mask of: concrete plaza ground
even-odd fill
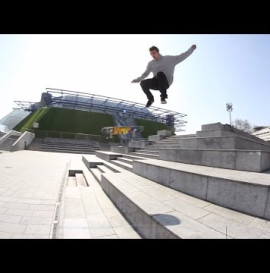
[[[0,151],[0,238],[13,239],[73,239],[77,238],[88,239],[137,239],[142,238],[116,208],[86,167],[82,160],[82,154],[46,152],[25,150],[14,152]],[[213,234],[208,233],[209,239],[213,237],[225,218],[229,223],[234,236],[222,236],[226,238],[270,238],[270,222],[262,219],[213,205],[207,204],[212,210],[205,208],[208,212],[207,217],[215,217],[208,224],[213,226]],[[182,196],[181,202],[176,200],[184,213],[186,218],[190,215],[202,208],[195,208],[195,204],[207,203],[203,201],[196,201],[195,198]],[[77,170],[84,170],[86,182],[78,173],[76,177],[69,174],[69,170]],[[202,217],[195,221],[202,224]]]
[[[80,186],[76,187],[72,186],[67,175],[69,166],[76,166],[82,169],[85,167],[81,159],[82,155],[69,153],[63,153],[43,152],[23,150],[24,151],[12,152],[0,151],[0,238],[17,238],[21,239],[26,238],[52,239],[57,238],[140,238],[140,237],[117,210],[95,180],[91,177],[88,179],[89,187]]]

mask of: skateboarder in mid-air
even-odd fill
[[[173,77],[175,66],[184,60],[191,55],[196,48],[196,45],[192,45],[187,51],[179,55],[172,56],[168,55],[163,56],[159,53],[159,49],[155,46],[149,47],[150,55],[154,58],[148,64],[146,69],[144,73],[139,77],[133,80],[132,79],[132,83],[136,83],[140,82],[141,87],[143,91],[147,96],[148,100],[146,107],[150,107],[154,101],[154,98],[150,90],[150,89],[155,90],[159,90],[161,94],[160,95],[162,104],[167,104],[166,100],[168,97],[167,93],[167,89],[169,88],[173,81]],[[150,73],[151,71],[154,77],[149,79],[145,79]]]

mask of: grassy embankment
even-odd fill
[[[17,125],[14,130],[23,132],[27,130],[35,131],[33,128],[33,123],[36,122],[39,124],[38,130],[41,131],[59,132],[74,133],[88,134],[95,135],[102,135],[101,130],[103,127],[114,126],[113,117],[109,114],[76,110],[71,109],[57,108],[42,108],[37,110],[28,116]],[[170,127],[163,123],[155,122],[147,120],[139,119],[135,119],[137,126],[144,126],[144,130],[142,133],[143,137],[146,138],[150,135],[156,135],[158,130],[171,130]]]

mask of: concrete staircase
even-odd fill
[[[19,136],[15,135],[10,135],[0,146],[0,150],[8,151],[12,151],[12,145],[17,141],[20,136],[18,135]]]
[[[173,136],[157,135],[144,142],[132,143],[132,147],[124,147],[125,153],[110,151],[97,151],[96,156],[99,162],[90,162],[85,156],[83,159],[90,172],[94,173],[102,188],[121,212],[140,234],[144,238],[270,238],[270,146],[260,139],[238,130],[228,125],[216,124],[202,125],[202,130],[193,135]],[[132,151],[136,145],[141,147],[137,152]],[[121,146],[117,149],[121,152]]]
[[[127,221],[124,217],[118,210],[97,182],[95,177],[88,170],[82,160],[81,155],[77,157],[72,158],[68,167],[68,175],[66,179],[66,183],[63,183],[59,200],[59,204],[61,203],[56,214],[54,232],[52,238],[69,239],[127,239],[140,239],[141,237]],[[88,159],[95,162],[96,157],[93,155],[87,155]]]
[[[202,130],[193,135],[174,136],[159,140],[151,145],[147,145],[143,148],[137,149],[132,154],[169,161],[213,167],[254,172],[264,172],[270,168],[270,145],[266,142],[254,136],[236,129],[228,125],[224,125],[220,123],[215,123],[213,124],[202,125]]]
[[[46,138],[44,139],[35,139],[27,149],[30,150],[52,152],[74,153],[85,154],[95,154],[95,151],[102,149],[98,141],[88,141],[69,139],[50,138]]]
[[[95,160],[92,156],[83,155],[82,160],[100,184],[102,188],[111,200],[137,232],[144,238],[257,238],[270,238],[270,207],[269,196],[270,174],[260,174],[205,167],[140,157],[106,151],[97,151]]]

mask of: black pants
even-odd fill
[[[169,87],[169,85],[166,77],[164,73],[162,72],[158,72],[156,76],[151,79],[142,80],[140,83],[141,86],[143,91],[146,95],[148,99],[153,99],[153,96],[151,92],[150,93],[150,89],[155,90],[159,90],[161,94],[161,98],[167,98],[167,90]]]

